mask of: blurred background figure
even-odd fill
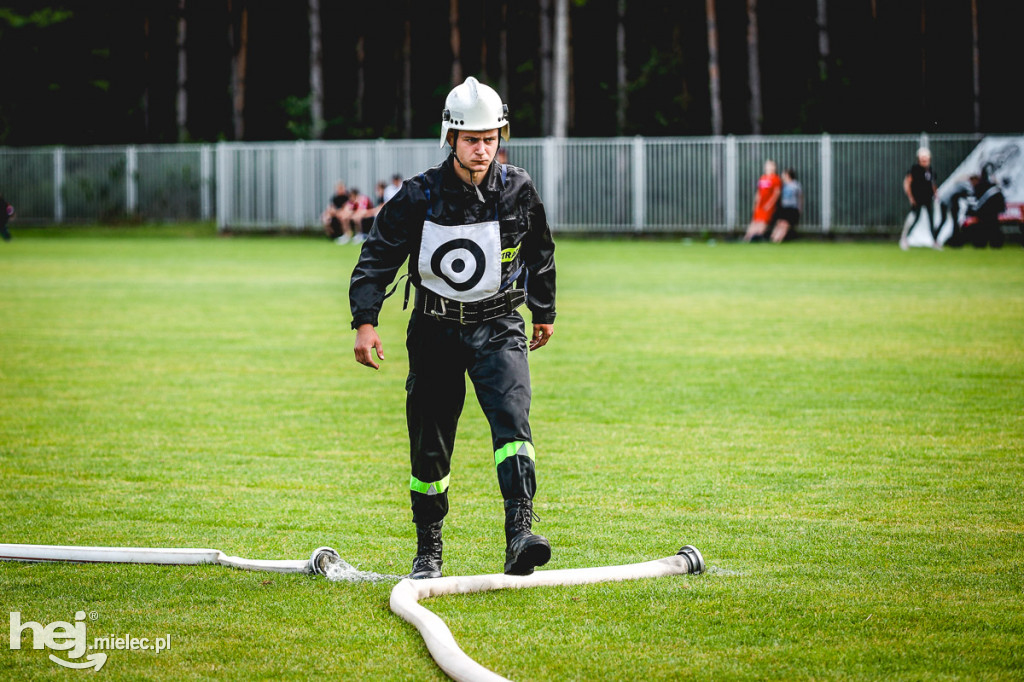
[[[332,240],[337,240],[343,236],[343,229],[341,221],[341,213],[348,201],[349,197],[348,191],[343,181],[338,181],[335,191],[330,200],[326,209],[322,214],[321,219],[326,235]]]
[[[985,167],[980,175],[973,175],[970,179],[973,197],[969,205],[968,214],[976,219],[964,230],[965,236],[975,248],[993,247],[1000,248],[1004,245],[1005,239],[999,219],[1000,215],[1006,208],[1005,198],[998,183],[993,181],[990,167]]]
[[[938,239],[938,228],[941,226],[936,224],[933,208],[933,204],[936,191],[935,174],[931,162],[931,152],[926,148],[922,147],[917,150],[917,161],[908,171],[904,179],[903,188],[911,204],[911,214],[905,222],[899,243],[901,249],[906,250],[910,247],[906,238],[920,218],[922,209],[928,214],[928,226],[932,236],[934,248],[941,248]]]
[[[391,179],[391,183],[386,186],[383,193],[383,203],[385,203],[391,199],[402,187],[403,180],[402,176],[398,174],[394,174]]]
[[[13,206],[0,194],[0,236],[5,242],[9,242],[12,238],[8,228],[8,223],[15,213]]]
[[[784,171],[781,176],[782,184],[779,206],[775,216],[775,225],[771,234],[771,242],[780,243],[793,236],[793,232],[800,221],[803,207],[803,198],[802,185],[797,181],[795,169],[789,168]]]
[[[765,161],[763,173],[758,181],[754,197],[754,206],[752,220],[743,239],[743,242],[762,241],[768,226],[773,219],[777,203],[781,194],[782,183],[776,171],[776,163],[770,159]]]

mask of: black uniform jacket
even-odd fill
[[[502,284],[514,277],[527,291],[527,303],[534,324],[552,324],[555,318],[555,278],[554,245],[543,206],[530,177],[524,170],[508,164],[503,184],[501,166],[493,162],[480,187],[485,200],[481,203],[475,190],[455,174],[453,154],[446,161],[404,182],[398,193],[384,205],[376,217],[350,281],[349,293],[354,329],[366,323],[376,326],[386,290],[408,257],[410,261],[409,272],[412,285],[420,286],[420,277],[416,267],[424,221],[428,219],[441,226],[467,225],[495,220],[496,205],[503,253]],[[428,193],[431,213],[427,218]]]

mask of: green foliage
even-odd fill
[[[69,10],[46,7],[23,16],[8,8],[0,8],[0,20],[6,23],[11,27],[17,29],[28,27],[44,28],[73,19],[74,13]]]
[[[311,96],[301,97],[289,96],[281,103],[287,117],[286,128],[295,139],[310,139],[312,128],[311,115]]]
[[[696,243],[561,240],[558,247],[559,317],[553,342],[531,357],[534,397],[532,417],[539,466],[538,529],[553,541],[553,569],[644,561],[673,553],[684,543],[701,548],[711,570],[705,576],[447,597],[429,601],[470,656],[503,675],[521,680],[1019,679],[1024,663],[1021,482],[1024,471],[1024,348],[1024,250],[899,251],[894,244],[705,245]],[[305,558],[317,545],[332,545],[357,568],[392,574],[408,571],[415,541],[409,520],[404,405],[406,311],[390,298],[379,325],[387,357],[379,373],[357,366],[351,357],[345,284],[359,250],[316,239],[218,238],[89,239],[39,230],[0,246],[0,445],[3,542],[215,548],[249,558]],[[389,584],[341,584],[303,576],[247,573],[221,568],[0,563],[0,606],[42,623],[71,619],[76,610],[97,611],[88,634],[172,635],[172,648],[165,653],[113,651],[101,674],[112,679],[443,679],[414,629],[387,611]],[[486,423],[471,397],[460,425],[445,536],[447,574],[495,573],[502,564],[501,511]],[[42,651],[2,649],[0,678],[24,679],[67,677]]]

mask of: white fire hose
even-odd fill
[[[10,544],[0,544],[0,560],[39,562],[61,561],[87,563],[123,563],[173,565],[191,565],[216,564],[245,570],[326,575],[327,569],[340,560],[340,555],[331,547],[321,547],[315,550],[309,560],[253,560],[227,555],[218,550],[186,548],[143,548]]]
[[[422,599],[441,595],[464,594],[501,589],[547,586],[566,586],[701,573],[705,570],[704,558],[694,546],[686,545],[676,555],[653,561],[616,566],[538,571],[526,577],[501,574],[445,577],[419,580],[403,579],[393,588],[390,597],[390,609],[417,628],[437,665],[456,682],[495,682],[507,680],[477,663],[461,650],[449,629],[439,617],[418,603]],[[308,560],[254,560],[226,555],[219,550],[187,548],[143,548],[13,544],[0,544],[0,560],[35,562],[124,563],[168,565],[192,565],[215,564],[246,570],[323,575],[333,579],[345,579],[353,569],[330,547],[318,547]],[[392,579],[396,577],[356,571],[369,579]]]
[[[419,630],[430,653],[440,668],[456,682],[508,682],[506,678],[496,674],[474,661],[460,649],[450,631],[440,618],[417,602],[422,599],[439,595],[462,594],[500,589],[545,586],[566,586],[701,573],[706,569],[702,554],[694,546],[686,545],[676,555],[653,561],[616,566],[538,571],[528,576],[516,576],[501,574],[446,577],[416,580],[404,579],[393,588],[390,599],[390,609]]]

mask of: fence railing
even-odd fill
[[[804,189],[804,213],[800,230],[806,233],[891,233],[899,230],[908,210],[901,183],[921,144],[931,148],[940,183],[978,144],[981,135],[819,136],[669,138],[515,139],[506,145],[512,164],[525,168],[535,180],[555,231],[598,232],[690,232],[729,233],[744,229],[751,215],[755,184],[766,159],[774,159],[780,168],[794,168]],[[322,142],[230,143],[191,145],[20,149],[0,148],[0,190],[16,208],[19,222],[68,223],[133,219],[148,221],[203,221],[215,219],[220,230],[319,230],[319,217],[339,179],[372,197],[376,183],[397,174],[407,178],[443,160],[446,154],[433,139]]]

